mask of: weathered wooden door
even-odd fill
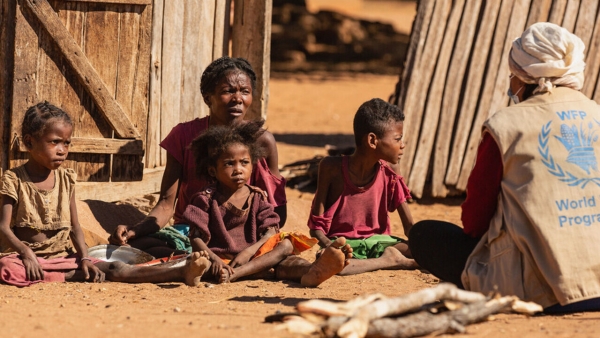
[[[22,164],[25,158],[24,148],[19,141],[22,118],[27,108],[35,103],[46,100],[62,108],[71,115],[74,125],[72,145],[66,166],[73,168],[78,172],[78,181],[108,182],[141,180],[144,167],[143,160],[148,111],[148,91],[152,13],[152,0],[2,0],[12,3],[14,16],[14,71],[12,85],[12,102],[10,121],[10,143],[9,168]],[[10,18],[11,4],[4,4],[10,8],[5,11],[5,19]]]

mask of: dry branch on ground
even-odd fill
[[[532,315],[543,310],[538,304],[522,302],[515,296],[497,297],[487,297],[479,293],[461,290],[451,284],[444,283],[437,286],[399,297],[388,298],[380,294],[364,295],[347,302],[339,303],[317,299],[299,303],[297,307],[298,313],[283,317],[283,327],[292,332],[304,334],[318,333],[328,337],[414,337],[432,333],[465,332],[465,326],[486,320],[490,315],[501,312],[511,312]]]

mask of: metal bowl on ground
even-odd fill
[[[129,264],[141,264],[155,260],[155,257],[145,252],[135,248],[127,246],[120,246],[107,244],[109,245],[100,245],[92,247],[88,249],[88,256],[109,262],[117,261]]]

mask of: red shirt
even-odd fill
[[[501,154],[498,146],[492,136],[488,133],[484,133],[482,140],[479,146],[475,165],[469,177],[467,185],[467,198],[461,206],[462,210],[461,220],[463,224],[464,232],[470,236],[476,238],[481,237],[488,229],[492,218],[496,212],[503,174],[503,166]]]
[[[348,169],[348,156],[343,156],[342,161],[342,169],[344,184],[344,189],[341,195],[323,215],[317,216],[311,214],[308,223],[310,229],[323,231],[327,237],[344,237],[352,239],[359,239],[366,238],[379,234],[389,235],[391,231],[389,213],[397,210],[401,203],[405,203],[410,194],[408,189],[402,177],[398,175],[388,166],[381,161],[379,163],[379,169],[373,180],[366,187],[357,187],[350,180]]]

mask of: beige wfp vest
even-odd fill
[[[490,133],[498,145],[502,156],[504,170],[496,214],[491,221],[490,226],[468,259],[462,275],[462,282],[466,289],[486,293],[497,289],[502,295],[515,295],[527,301],[533,301],[545,307],[559,303],[563,305],[600,296],[600,173],[598,162],[600,151],[600,107],[578,91],[558,86],[553,92],[534,96],[520,104],[500,110],[484,124],[484,132]]]

